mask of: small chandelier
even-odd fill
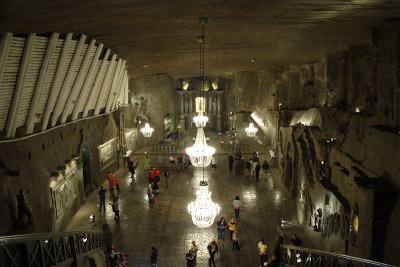
[[[254,123],[249,123],[249,127],[245,128],[245,131],[248,137],[255,137],[256,134],[258,130],[258,128],[255,128],[253,124]]]
[[[188,154],[192,164],[195,167],[207,167],[211,162],[212,157],[215,153],[215,148],[211,147],[207,145],[203,128],[198,128],[196,137],[194,145],[186,149],[186,153]]]
[[[208,122],[208,117],[203,115],[203,113],[201,110],[198,115],[194,117],[193,118],[193,119],[195,123],[197,128],[203,128],[205,127],[207,122]]]
[[[193,223],[200,228],[206,228],[212,225],[214,221],[216,216],[220,213],[220,206],[214,203],[211,198],[211,194],[208,190],[207,185],[208,185],[206,181],[204,181],[204,174],[203,176],[203,181],[200,182],[200,190],[196,193],[197,197],[195,202],[191,202],[188,206],[188,211],[192,218]]]
[[[150,123],[145,123],[145,127],[141,128],[141,131],[144,137],[148,138],[151,137],[154,131],[154,128],[151,128],[149,124]]]

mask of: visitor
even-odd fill
[[[209,260],[209,265],[210,267],[212,263],[214,267],[216,266],[214,258],[215,254],[218,253],[218,247],[217,243],[216,243],[214,238],[212,238],[210,243],[208,244],[207,248],[209,252],[210,257]]]
[[[149,184],[150,186],[150,188],[148,188],[147,193],[149,204],[150,202],[154,202],[154,201],[151,188],[151,184]]]
[[[115,198],[113,201],[113,203],[108,203],[112,206],[114,214],[115,214],[114,219],[115,221],[120,222],[119,205],[119,199],[116,195]]]
[[[266,265],[269,267],[279,267],[280,265],[276,256],[277,255],[273,255],[271,258],[271,261]]]
[[[164,173],[166,186],[168,189],[169,183],[169,173],[168,168],[167,168]]]
[[[269,165],[267,162],[268,161],[264,161],[262,166],[263,172],[264,170],[265,180],[267,180]]]
[[[239,219],[239,215],[240,207],[241,203],[240,198],[239,196],[236,196],[233,202],[234,209],[235,215],[236,220]]]
[[[24,218],[26,215],[28,219],[28,223],[31,224],[33,223],[32,218],[32,213],[30,208],[28,207],[23,189],[21,189],[20,188],[19,193],[16,198],[17,200],[18,217],[18,221],[22,223]]]
[[[224,218],[223,217],[217,222],[216,226],[217,228],[218,238],[218,242],[221,246],[221,242],[223,247],[224,245],[224,240],[225,230],[227,226],[227,223],[226,223]]]
[[[180,155],[178,159],[178,171],[183,171],[183,167],[184,167],[183,163],[184,163],[183,155]]]
[[[159,183],[160,181],[160,170],[157,168],[154,169],[154,173],[153,176],[154,174],[153,182]]]
[[[144,172],[145,172],[150,170],[150,160],[146,152],[144,160]]]
[[[251,157],[250,162],[250,173],[253,177],[255,174],[255,163]]]
[[[152,173],[152,172],[149,171],[148,174],[148,180],[149,184],[152,184],[153,182],[154,177]]]
[[[248,177],[250,176],[250,173],[251,163],[248,159],[245,163],[245,176]]]
[[[128,159],[128,167],[130,174],[131,172],[131,176],[130,179],[131,177],[134,181],[134,177],[135,169],[133,161],[129,158]]]
[[[169,158],[170,164],[174,164],[175,162],[175,161],[172,155],[170,155]]]
[[[236,230],[235,230],[232,236],[233,243],[232,246],[232,250],[233,252],[236,248],[236,250],[240,250],[240,246],[238,242],[238,238],[237,235],[238,231]]]
[[[228,223],[228,228],[230,232],[230,241],[234,241],[232,239],[232,236],[235,230],[238,230],[238,228],[236,220],[233,216]]]
[[[152,249],[152,253],[150,257],[151,265],[153,267],[157,267],[157,263],[158,263],[157,259],[158,255],[157,248],[153,247],[150,249]]]
[[[120,182],[118,177],[116,175],[114,179],[117,191],[121,190],[120,189]]]
[[[260,168],[261,170],[259,162],[255,162],[255,173],[256,179],[257,181],[259,180]]]
[[[194,260],[195,256],[192,250],[193,249],[189,249],[188,253],[186,254],[187,266],[187,267],[191,267],[195,266]]]
[[[158,158],[158,164],[163,165],[164,163],[164,159],[163,155],[160,154]]]
[[[240,160],[239,158],[238,166],[239,164],[239,175],[244,175],[244,167],[245,161],[243,156]]]
[[[99,199],[99,210],[100,212],[103,208],[103,211],[105,211],[105,204],[106,192],[107,192],[104,188],[103,190],[103,186],[100,186],[100,190],[98,191]]]
[[[267,266],[267,245],[265,243],[263,237],[258,244],[258,249],[260,257],[261,265],[262,266]]]
[[[119,258],[119,267],[127,267],[126,259],[125,255],[121,252],[120,251]]]
[[[159,186],[157,182],[154,182],[153,185],[152,192],[154,196],[155,201],[158,201],[159,199]]]
[[[186,166],[189,167],[191,164],[190,157],[186,155],[185,154],[184,161]]]
[[[211,161],[211,165],[212,173],[214,173],[216,169],[217,164],[217,160],[215,155],[213,155]]]
[[[110,170],[108,173],[109,186],[110,190],[110,194],[112,194],[114,187],[114,176],[111,172]]]
[[[196,264],[197,258],[197,254],[198,248],[195,241],[192,241],[192,244],[191,249],[194,254],[194,258],[193,262],[194,266],[193,264],[194,267],[197,263]]]
[[[295,233],[292,237],[291,242],[290,240],[291,245],[296,246],[302,246],[302,241],[298,238],[296,234]]]
[[[232,172],[232,170],[234,159],[232,155],[232,152],[230,152],[228,158],[228,164],[229,172]]]

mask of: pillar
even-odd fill
[[[221,123],[221,109],[220,105],[221,100],[221,96],[219,93],[217,96],[217,109],[216,124],[217,122],[216,128],[217,132],[220,132],[222,130]]]

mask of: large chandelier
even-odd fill
[[[198,115],[194,117],[193,118],[193,119],[195,123],[197,128],[203,128],[205,127],[207,122],[208,122],[208,117],[203,115],[203,113],[201,110]]]
[[[246,131],[247,136],[251,137],[255,137],[256,134],[258,130],[258,128],[255,128],[253,124],[254,123],[249,123],[249,127],[245,128],[245,133]]]
[[[153,132],[154,132],[154,128],[151,128],[149,124],[150,123],[145,123],[145,127],[141,128],[141,133],[142,131],[143,136],[148,138],[151,137]]]
[[[204,180],[200,184],[200,190],[196,193],[197,197],[195,202],[191,202],[188,206],[188,211],[192,218],[193,223],[200,228],[206,228],[212,225],[214,221],[216,216],[220,213],[220,205],[213,203],[211,197],[211,193],[208,191],[207,184]]]
[[[196,137],[194,145],[186,149],[186,153],[188,154],[192,164],[195,167],[207,167],[211,162],[212,157],[215,153],[215,148],[212,147],[207,145],[203,128],[198,128]]]

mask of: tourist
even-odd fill
[[[195,256],[192,250],[193,249],[189,249],[188,253],[186,254],[187,266],[187,267],[191,267],[195,266],[194,261]]]
[[[159,200],[159,186],[157,182],[154,182],[153,185],[152,192],[154,196],[156,202],[157,201]]]
[[[243,156],[240,160],[239,158],[238,166],[239,164],[239,175],[244,175],[244,167],[245,161]]]
[[[223,217],[217,222],[216,226],[217,228],[218,238],[218,242],[221,246],[221,242],[223,247],[224,245],[224,240],[225,230],[227,226],[227,223],[226,223],[224,218]]]
[[[178,171],[183,171],[184,165],[183,166],[184,162],[183,155],[180,155],[178,158]]]
[[[267,266],[267,245],[265,243],[263,237],[258,244],[258,249],[260,256],[261,266]]]
[[[157,252],[157,248],[153,247],[150,249],[152,249],[152,253],[150,257],[151,265],[153,267],[157,267],[157,262],[158,264],[157,258],[158,254]]]
[[[213,173],[214,173],[216,169],[217,164],[217,160],[215,155],[213,155],[211,161],[212,174]]]
[[[251,163],[248,159],[245,163],[245,176],[248,177],[250,176],[250,173]]]
[[[131,177],[134,181],[134,177],[135,169],[133,161],[129,158],[128,159],[128,167],[130,174],[131,172],[131,176],[130,179]]]
[[[120,182],[118,177],[116,176],[115,176],[114,180],[115,182],[116,188],[119,192],[120,188]]]
[[[113,191],[114,187],[114,176],[111,172],[110,170],[108,173],[109,186],[110,190],[110,195]]]
[[[114,220],[118,222],[120,221],[119,206],[119,199],[116,195],[115,198],[113,201],[113,203],[109,203],[112,207],[114,214],[115,214],[114,219]]]
[[[158,164],[163,165],[164,163],[164,158],[162,154],[160,154],[158,158]]]
[[[217,243],[216,243],[214,238],[212,238],[210,243],[208,244],[207,248],[209,252],[210,257],[209,260],[209,265],[210,267],[212,263],[214,267],[216,266],[214,258],[215,254],[218,253],[218,247]]]
[[[175,161],[172,155],[170,155],[169,158],[170,164],[174,164],[175,162]]]
[[[105,204],[106,192],[107,192],[104,188],[103,190],[103,186],[100,186],[100,190],[98,191],[99,199],[99,210],[100,212],[103,208],[103,211],[105,211]]]
[[[232,155],[232,152],[230,152],[228,158],[228,164],[229,172],[232,172],[232,170],[234,159]]]
[[[234,217],[232,217],[228,223],[228,228],[230,232],[230,241],[234,241],[232,239],[232,236],[235,230],[239,230],[238,229],[237,223]]]
[[[167,168],[164,173],[166,185],[167,189],[169,185],[169,172]]]
[[[150,160],[146,152],[144,160],[144,172],[145,172],[150,170]]]
[[[239,196],[236,196],[233,202],[234,209],[236,221],[239,217],[239,214],[241,202]]]
[[[194,258],[193,263],[194,265],[193,266],[197,265],[196,264],[197,258],[197,254],[198,248],[195,241],[192,241],[192,244],[191,249],[194,254]]]
[[[295,233],[292,237],[291,242],[290,240],[291,245],[296,246],[302,246],[302,241],[298,238],[296,234]]]
[[[149,171],[148,174],[148,180],[149,184],[152,184],[153,182],[154,177],[152,173],[152,172]]]
[[[19,193],[16,198],[17,200],[18,218],[18,222],[23,222],[24,217],[27,216],[29,225],[30,224],[33,224],[32,217],[32,213],[30,208],[28,207],[23,189],[21,189],[20,188]]]
[[[255,163],[251,157],[250,162],[250,175],[253,175],[251,176],[255,175]]]
[[[153,177],[153,182],[158,183],[160,182],[160,170],[158,168],[154,168],[153,174],[154,178]]]
[[[236,250],[234,249],[240,250],[240,244],[239,246],[237,235],[238,231],[236,230],[235,230],[232,236],[233,243],[232,246],[232,251]]]
[[[154,202],[153,196],[151,192],[152,192],[151,188],[151,184],[149,184],[150,186],[150,188],[148,188],[147,193],[149,203],[152,202]]]
[[[126,258],[125,255],[121,252],[120,251],[119,258],[119,267],[127,267],[127,264],[125,258]]]
[[[268,165],[267,161],[264,161],[262,166],[263,172],[264,170],[265,180],[266,180],[268,175],[269,163]]]
[[[271,261],[266,265],[269,267],[279,267],[280,265],[277,259],[276,255],[274,255],[271,257]]]
[[[258,161],[256,162],[255,163],[255,173],[256,179],[257,181],[259,180],[260,168],[261,170],[260,165]]]

